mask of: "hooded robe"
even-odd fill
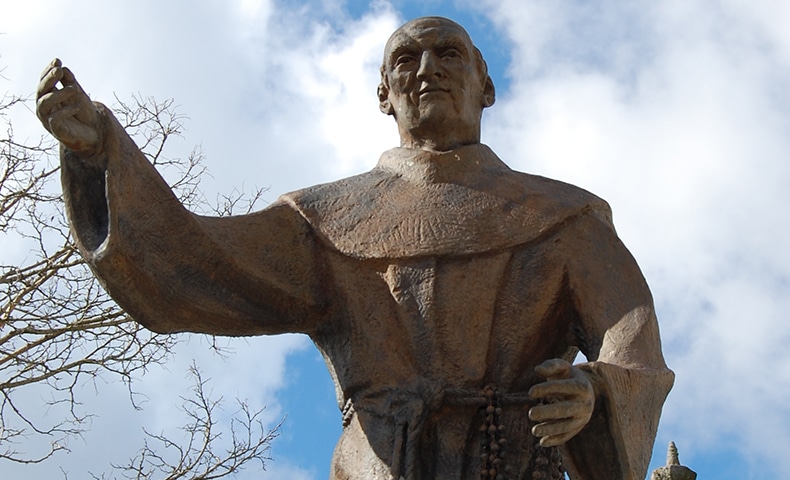
[[[82,253],[109,293],[137,321],[155,332],[200,332],[233,336],[299,332],[309,335],[322,353],[335,384],[344,427],[333,458],[331,480],[445,480],[558,478],[564,468],[572,480],[641,480],[645,477],[662,404],[674,380],[663,359],[651,294],[635,262],[614,231],[608,204],[578,187],[508,169],[487,146],[477,144],[442,153],[397,148],[384,153],[376,167],[368,173],[284,195],[266,209],[248,215],[217,218],[188,213],[110,113],[100,105],[104,121],[104,146],[92,159],[80,159],[62,150],[64,194],[74,235]],[[525,393],[541,379],[534,372],[535,366],[552,357],[573,361],[579,350],[589,361],[579,365],[590,377],[596,394],[593,417],[582,431],[559,449],[538,447],[526,411],[538,402]]]

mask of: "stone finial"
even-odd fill
[[[679,461],[677,448],[674,442],[670,442],[668,448],[666,466],[676,465],[680,465]]]
[[[697,474],[686,466],[682,466],[679,461],[677,448],[674,442],[670,442],[668,449],[666,465],[653,471],[649,480],[696,480]]]

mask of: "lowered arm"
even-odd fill
[[[667,367],[662,354],[658,328],[651,294],[637,265],[608,222],[595,215],[584,215],[576,219],[566,243],[569,285],[580,324],[576,330],[577,344],[590,362],[578,366],[587,373],[593,384],[596,396],[595,410],[590,421],[582,431],[563,446],[563,457],[572,480],[642,480],[646,475],[662,405],[673,383],[674,375]]]

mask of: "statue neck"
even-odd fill
[[[400,129],[401,147],[411,149],[418,149],[433,152],[445,152],[453,150],[469,145],[480,144],[480,127],[479,123],[475,125],[450,125],[444,124],[440,125],[440,132],[425,127],[408,130]]]
[[[476,143],[445,151],[435,151],[418,148],[395,148],[383,153],[377,167],[395,172],[406,179],[422,183],[439,183],[448,182],[465,184],[469,182],[473,183],[494,173],[511,170],[485,145],[480,143]]]

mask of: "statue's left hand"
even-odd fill
[[[547,381],[534,385],[529,391],[529,396],[542,399],[548,403],[532,407],[529,412],[529,418],[537,423],[532,429],[533,436],[540,437],[540,445],[545,447],[562,445],[580,432],[589,421],[593,413],[595,397],[593,386],[586,373],[580,369],[561,359],[550,359],[537,366],[534,370]]]

